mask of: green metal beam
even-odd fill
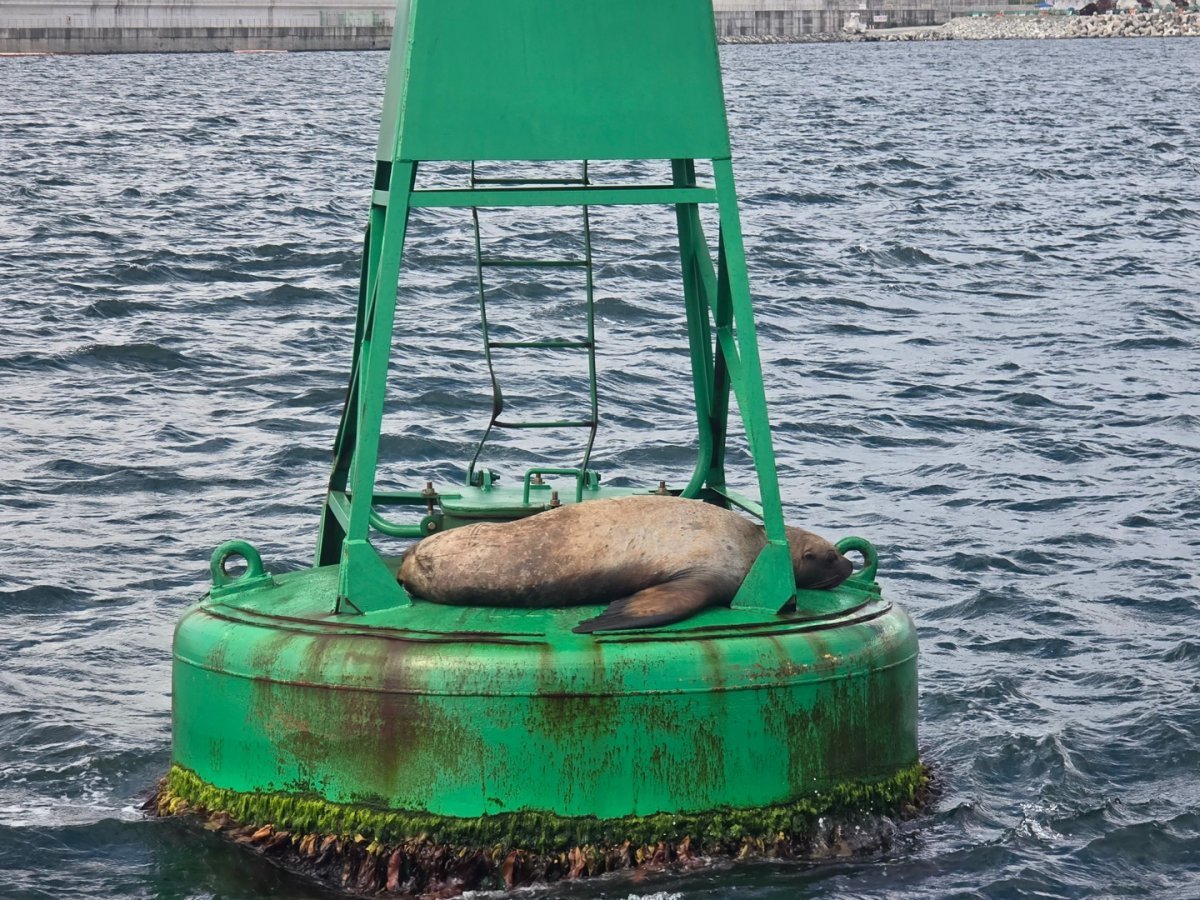
[[[735,608],[780,610],[796,597],[796,588],[785,529],[755,326],[731,161],[727,159],[713,159],[714,176],[720,201],[721,236],[719,254],[718,295],[726,294],[736,333],[736,349],[731,346],[734,336],[727,323],[718,322],[718,338],[723,350],[721,355],[728,367],[757,475],[764,523],[768,543],[753,566],[733,602]]]
[[[680,203],[676,208],[684,297],[698,433],[698,452],[693,474],[681,495],[692,499],[699,495],[711,470],[714,450],[712,421],[713,401],[711,386],[713,375],[713,351],[708,286],[702,274],[704,263],[712,268],[697,205]],[[694,160],[672,160],[673,181],[677,187],[694,186],[696,178]]]
[[[698,187],[680,188],[658,185],[644,186],[600,186],[581,188],[560,187],[488,189],[455,189],[414,191],[409,204],[412,208],[499,208],[518,207],[597,206],[699,203],[711,204],[717,202],[717,192],[711,188]],[[389,197],[384,202],[393,202]]]
[[[386,213],[382,216],[383,236],[366,269],[368,291],[364,321],[359,345],[357,430],[350,479],[352,489],[342,549],[338,594],[334,611],[352,610],[363,613],[378,609],[405,605],[411,602],[368,541],[384,403],[396,305],[396,293],[408,222],[408,199],[413,190],[417,168],[416,163],[398,163],[391,168]]]

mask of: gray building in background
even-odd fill
[[[349,0],[118,0],[70,3],[51,0],[0,0],[0,53],[36,52],[79,53],[271,50],[383,49],[389,46],[396,3]],[[962,12],[997,6],[996,0],[822,0],[714,0],[718,34],[723,37],[785,37],[822,32],[837,32],[852,14],[868,25],[887,27],[939,24]]]
[[[937,25],[947,22],[952,16],[981,10],[1004,9],[1007,0],[715,0],[714,5],[718,34],[722,38],[761,36],[784,37],[818,33],[840,32],[846,21],[853,15],[866,26],[883,28]]]

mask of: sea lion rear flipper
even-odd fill
[[[668,624],[685,619],[713,604],[715,600],[712,579],[697,573],[691,573],[644,589],[624,598],[614,601],[598,616],[585,620],[571,630],[575,633],[587,634],[592,632],[645,628]]]

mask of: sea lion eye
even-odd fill
[[[811,550],[806,550],[803,555],[804,559],[811,560],[815,559],[815,553]]]

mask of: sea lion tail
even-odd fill
[[[586,634],[596,632],[646,628],[669,624],[688,618],[703,609],[714,604],[716,599],[712,579],[699,573],[688,573],[663,583],[657,584],[612,602],[600,615],[584,621],[571,630],[575,633]]]

